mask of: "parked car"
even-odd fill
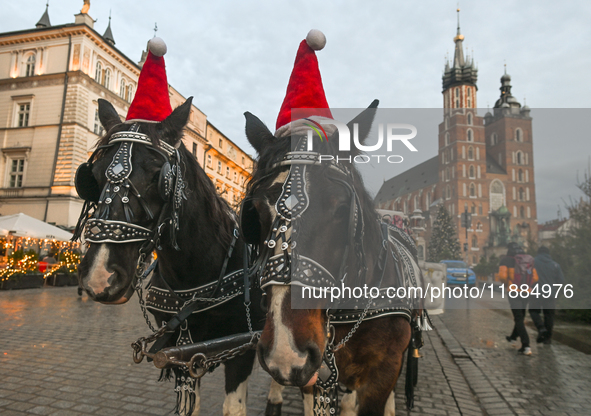
[[[476,276],[473,270],[469,268],[465,262],[458,260],[443,260],[439,262],[447,266],[447,285],[463,285],[467,284],[471,286],[475,285],[476,281]]]

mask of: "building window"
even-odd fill
[[[472,146],[469,146],[468,149],[468,160],[474,160],[474,150]]]
[[[219,139],[219,146],[220,150],[223,150],[223,143],[222,139]]]
[[[446,199],[451,199],[451,188],[448,184],[448,186],[446,186]]]
[[[515,132],[515,140],[518,142],[523,142],[523,134],[521,130],[521,129],[517,128]]]
[[[472,247],[473,249],[477,249],[478,247],[478,240],[476,236],[474,234],[472,237]]]
[[[495,133],[493,133],[490,138],[490,142],[491,146],[492,146],[496,145],[498,141],[497,136],[497,134]]]
[[[459,108],[460,108],[459,93],[459,88],[456,87],[455,90],[456,106],[454,107]]]
[[[210,169],[212,166],[212,157],[211,155],[207,155],[207,165]]]
[[[230,168],[228,167],[226,167],[226,178],[230,178]]]
[[[525,199],[525,193],[523,188],[519,188],[518,194],[519,198],[519,201],[524,201]]]
[[[476,198],[476,187],[474,183],[471,183],[469,187],[469,194],[470,198]]]
[[[473,133],[471,129],[468,129],[467,132],[467,140],[468,142],[472,142],[473,140]]]
[[[93,130],[96,135],[101,136],[103,135],[104,131],[103,127],[100,122],[98,109],[95,110],[94,126],[94,130]]]
[[[474,179],[476,175],[475,174],[475,170],[474,166],[471,165],[469,168],[469,178]]]
[[[446,168],[445,171],[445,181],[449,181],[450,179],[450,173],[449,168]]]
[[[479,206],[479,215],[483,215],[483,207],[481,203]],[[480,228],[481,230],[481,225]]]
[[[476,206],[473,204],[471,207],[470,212],[472,215],[476,215]]]
[[[36,60],[36,56],[35,54],[31,54],[27,59],[26,63],[25,72],[25,76],[29,77],[34,75],[35,66]]]
[[[102,73],[102,65],[100,61],[98,63],[97,61],[95,72],[95,80],[97,83],[101,83]]]
[[[483,223],[479,222],[478,221],[476,229],[480,231],[482,231],[482,224]]]
[[[449,133],[446,133],[445,135],[444,144],[445,146],[449,145]]]
[[[124,79],[121,80],[120,91],[120,97],[124,99],[125,99],[125,94],[126,84]]]
[[[523,206],[521,206],[520,209],[520,218],[525,218],[525,211]]]
[[[238,177],[237,172],[234,172],[234,182],[237,183],[238,183]]]
[[[192,146],[192,152],[193,156],[197,157],[197,143],[193,143]]]
[[[467,119],[467,123],[468,125],[472,125],[473,124],[472,113],[468,113]],[[468,89],[468,96],[470,96],[470,89]],[[470,105],[469,106],[470,108]]]
[[[22,104],[18,104],[18,117],[17,126],[20,127],[25,127],[29,126],[30,108],[30,103],[20,103]]]
[[[520,165],[524,164],[524,160],[523,153],[520,151],[518,151],[516,155],[516,162],[519,166]]]
[[[128,102],[132,102],[133,100],[133,87],[132,85],[128,85],[127,90],[127,100]]]
[[[518,174],[518,182],[523,182],[523,173],[522,169],[519,169]]]
[[[109,89],[110,87],[111,70],[107,68],[104,72],[103,85],[105,88]]]
[[[23,186],[24,167],[25,159],[23,158],[18,158],[16,159],[12,159],[10,167],[9,180],[9,188],[19,188]]]
[[[218,165],[217,172],[220,174],[222,174],[222,162],[220,161],[218,161]]]

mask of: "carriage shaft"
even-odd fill
[[[206,341],[186,345],[164,348],[158,352],[153,357],[154,366],[160,369],[172,368],[176,366],[180,366],[187,365],[191,359],[195,354],[202,354],[207,357],[211,357],[224,351],[239,347],[250,342],[253,337],[250,333],[242,333],[228,336]],[[261,331],[255,331],[257,340],[260,335]]]

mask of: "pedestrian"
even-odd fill
[[[556,306],[556,293],[554,284],[564,284],[564,277],[560,265],[551,258],[549,248],[541,245],[534,260],[535,268],[539,277],[538,297],[533,297],[530,304],[530,315],[538,331],[537,343],[551,344],[552,331],[554,322],[554,317]],[[543,291],[544,285],[549,285],[552,291],[546,299],[543,295]],[[543,320],[540,316],[543,311]]]
[[[537,276],[533,266],[534,258],[524,253],[523,249],[516,243],[512,242],[508,245],[507,254],[500,259],[498,276],[505,284],[506,290],[505,290],[514,319],[514,326],[511,335],[506,336],[507,341],[514,343],[519,337],[522,344],[518,352],[523,355],[532,356],[529,337],[524,322],[527,308],[528,296],[522,297],[521,292],[525,283],[529,292],[533,284],[537,283]]]

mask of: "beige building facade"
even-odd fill
[[[35,28],[0,34],[0,151],[0,215],[8,215],[21,212],[47,222],[70,228],[76,224],[83,202],[77,195],[73,182],[77,167],[87,159],[97,140],[104,132],[98,119],[98,99],[103,98],[111,102],[124,120],[135,92],[141,67],[116,48],[109,23],[104,35],[100,35],[94,28],[94,21],[88,13],[76,14],[74,23],[51,27],[47,10]],[[183,143],[205,169],[222,195],[232,206],[236,206],[244,194],[244,186],[250,176],[253,162],[251,158],[208,121],[206,115],[194,105],[191,112]],[[169,85],[171,105],[175,108],[187,99],[179,92]]]

